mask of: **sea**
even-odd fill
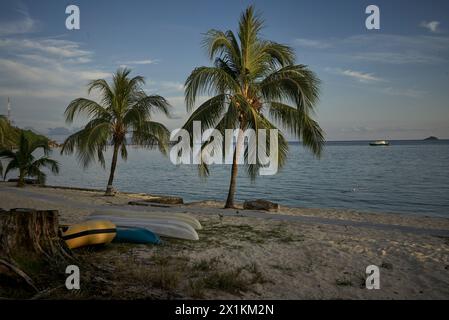
[[[317,159],[299,143],[290,143],[288,160],[286,164],[275,176],[258,176],[254,182],[247,175],[244,168],[240,168],[237,182],[236,201],[264,199],[280,203],[282,205],[296,207],[350,209],[369,212],[398,213],[449,217],[449,140],[427,141],[390,141],[390,146],[370,146],[368,141],[327,142],[321,158]],[[156,150],[142,149],[130,146],[128,150],[128,158],[126,162],[119,159],[113,187],[120,191],[181,196],[186,202],[202,200],[226,200],[231,170],[230,165],[213,165],[208,178],[200,178],[196,165],[174,165]],[[51,156],[59,161],[61,169],[58,176],[48,175],[47,184],[91,188],[106,188],[109,171],[109,162],[104,169],[96,163],[85,170],[78,162],[76,156],[61,155],[55,150]],[[105,157],[110,160],[111,154],[110,150]]]

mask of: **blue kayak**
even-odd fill
[[[117,227],[116,231],[116,235],[112,242],[119,243],[124,243],[147,244],[160,244],[161,242],[160,238],[155,234],[149,230],[144,228],[122,227]]]

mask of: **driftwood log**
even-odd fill
[[[14,209],[7,211],[0,209],[0,276],[7,277],[17,277],[22,279],[32,287],[36,289],[31,279],[23,269],[21,265],[27,265],[39,263],[48,263],[52,264],[65,262],[72,259],[70,251],[66,246],[63,240],[59,237],[59,228],[58,211],[52,210]]]
[[[276,212],[280,210],[280,204],[261,199],[256,199],[258,200],[246,201],[244,202],[243,207],[246,210],[257,210],[274,211]]]

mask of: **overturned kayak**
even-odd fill
[[[116,225],[109,221],[105,220],[90,220],[92,221],[87,221],[77,224],[62,227],[62,238],[70,249],[86,246],[93,245],[105,244],[109,243],[113,240],[116,235]]]
[[[181,239],[188,240],[198,240],[199,238],[198,234],[192,227],[192,226],[182,221],[176,221],[168,219],[154,219],[144,218],[146,219],[136,218],[121,217],[113,216],[101,215],[102,219],[109,220],[119,227],[136,227],[145,228],[151,231],[160,236],[165,237]],[[96,220],[100,216],[90,216],[87,220]]]
[[[98,210],[91,214],[91,216],[99,216],[97,217],[106,216],[111,216],[131,218],[148,219],[159,219],[179,221],[187,223],[191,226],[196,230],[201,230],[202,228],[201,224],[197,219],[190,215],[182,213],[156,212],[143,212],[135,211],[117,210],[111,209],[113,210]]]
[[[118,243],[123,243],[144,244],[160,244],[161,242],[160,238],[154,233],[149,230],[144,228],[130,227],[117,227],[117,232],[116,236],[113,240],[113,242]]]

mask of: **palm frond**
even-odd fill
[[[114,104],[115,99],[115,95],[111,88],[107,82],[106,80],[102,79],[92,80],[88,85],[88,94],[90,94],[93,90],[97,90],[100,92],[102,104],[106,106],[110,106]]]
[[[82,113],[86,115],[88,118],[101,117],[110,117],[106,109],[101,106],[96,102],[92,100],[84,98],[79,98],[70,102],[69,106],[66,109],[64,114],[66,118],[66,123],[72,123],[74,119],[75,115]]]
[[[199,95],[204,94],[211,96],[214,96],[220,94],[224,94],[227,92],[234,92],[239,90],[239,84],[233,79],[232,75],[228,74],[224,69],[213,67],[200,67],[195,69],[187,79],[185,85],[185,99],[188,112],[193,109],[196,100]]]
[[[239,45],[235,36],[232,31],[228,31],[224,32],[219,30],[211,29],[206,33],[203,41],[203,45],[206,49],[211,60],[215,57],[219,57],[224,58],[231,61],[236,65],[240,65],[240,50]]]
[[[240,18],[238,31],[238,35],[240,40],[241,50],[242,62],[241,66],[243,70],[248,69],[246,70],[251,70],[251,59],[256,53],[257,55],[256,48],[258,41],[258,35],[263,26],[263,21],[259,15],[255,13],[255,10],[253,6],[249,6],[243,13]]]
[[[193,122],[197,121],[201,122],[202,131],[214,127],[220,119],[225,111],[227,102],[227,98],[225,94],[220,94],[206,101],[195,110],[188,119],[183,126],[183,129],[187,130],[192,136],[193,132]]]
[[[11,170],[15,170],[20,168],[19,164],[16,158],[13,158],[8,164],[4,172],[4,178],[5,180],[7,175]]]
[[[61,154],[70,154],[76,151],[78,159],[83,165],[84,167],[88,167],[93,160],[95,160],[95,155],[103,167],[105,164],[103,154],[104,151],[109,142],[111,131],[111,124],[103,119],[100,118],[91,120],[83,129],[69,136],[64,142],[61,149]]]
[[[132,141],[133,143],[144,147],[151,148],[157,147],[164,154],[166,154],[168,150],[168,145],[170,134],[169,130],[162,124],[158,122],[152,121],[144,121],[139,128],[132,132]]]
[[[170,112],[171,106],[166,99],[161,96],[157,95],[153,95],[147,96],[144,93],[127,111],[123,118],[123,122],[126,124],[137,124],[143,121],[150,119],[153,112],[160,112],[170,118]]]
[[[292,101],[300,111],[307,113],[312,112],[318,100],[319,94],[319,86],[320,82],[314,73],[305,66],[301,65],[292,65],[280,69],[267,76],[260,84],[260,91],[265,101]]]
[[[38,168],[45,167],[51,170],[52,173],[57,174],[59,173],[59,163],[55,160],[51,159],[48,157],[42,157],[33,162],[30,167],[40,169]]]

